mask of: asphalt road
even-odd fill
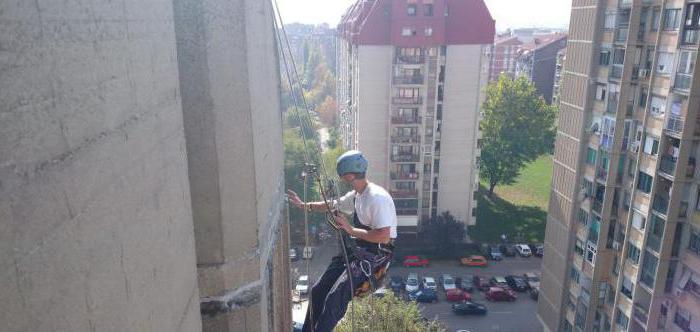
[[[463,329],[473,332],[482,332],[499,331],[536,332],[544,330],[536,316],[536,301],[532,300],[527,293],[517,293],[518,299],[514,302],[489,302],[485,300],[483,293],[476,291],[472,294],[473,301],[484,304],[488,307],[489,313],[484,316],[457,316],[451,312],[451,303],[446,301],[444,291],[438,290],[439,302],[430,304],[420,304],[422,313],[426,318],[438,320],[445,324],[450,332]],[[514,257],[498,262],[489,261],[490,265],[484,268],[468,267],[459,266],[457,261],[445,261],[433,262],[426,268],[405,268],[396,263],[392,263],[389,274],[405,277],[410,273],[417,273],[419,277],[430,276],[438,280],[439,276],[446,273],[456,277],[468,274],[485,276],[490,278],[492,276],[521,275],[527,272],[539,272],[542,259],[534,257],[526,258]],[[338,251],[335,240],[329,238],[321,247],[315,248],[313,259],[307,262],[312,282],[316,280],[324,271],[332,256],[336,255]],[[294,278],[301,274],[306,274],[307,260],[299,260],[292,263],[292,274]],[[297,306],[295,311],[299,311],[302,307]]]

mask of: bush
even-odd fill
[[[339,332],[353,332],[353,319],[352,306],[354,306],[354,331],[391,332],[397,331],[414,332],[441,332],[446,330],[440,322],[427,320],[422,317],[417,304],[414,302],[405,302],[394,296],[392,292],[388,292],[381,298],[370,296],[361,299],[355,298],[351,303],[348,308],[344,318],[334,331]]]

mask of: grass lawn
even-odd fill
[[[470,237],[476,241],[500,241],[500,235],[505,233],[511,241],[517,233],[522,235],[522,241],[528,241],[539,242],[543,241],[552,170],[552,157],[548,155],[541,157],[525,167],[513,185],[496,187],[493,197],[488,197],[487,185],[482,181],[477,199],[477,225],[470,228]]]

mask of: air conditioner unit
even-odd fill
[[[639,69],[639,77],[642,78],[646,78],[648,76],[649,70],[647,69]]]

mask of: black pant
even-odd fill
[[[314,332],[328,332],[333,330],[337,323],[345,314],[348,304],[352,298],[350,290],[350,285],[343,256],[335,256],[320,279],[313,285],[310,294],[313,307],[308,309],[303,329],[304,332],[312,332],[310,315],[313,308],[313,315]],[[367,277],[361,273],[353,273],[353,286],[357,287],[363,282],[367,280]]]

